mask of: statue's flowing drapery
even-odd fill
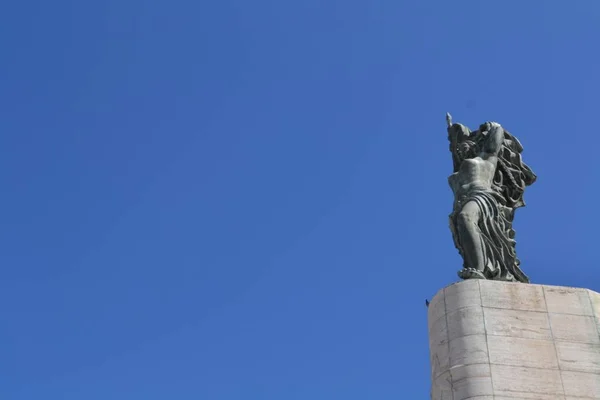
[[[456,217],[465,203],[470,202],[476,203],[482,216],[478,224],[481,235],[480,237],[486,269],[483,273],[487,279],[510,281],[518,281],[528,283],[529,279],[519,268],[520,262],[516,255],[514,232],[512,225],[513,209],[504,206],[501,198],[494,191],[473,191],[458,202],[453,212],[450,216],[450,226],[456,247],[464,258],[456,226],[457,224]]]

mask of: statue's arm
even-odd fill
[[[488,129],[488,133],[483,148],[483,155],[488,156],[497,156],[502,148],[504,140],[504,130],[500,124],[494,123],[487,123],[485,124]]]

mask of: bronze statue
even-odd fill
[[[523,198],[525,187],[536,182],[536,176],[530,168],[522,162],[521,155],[523,148],[519,141],[496,122],[487,122],[481,125],[478,130],[472,132],[465,125],[451,122],[451,116],[447,113],[448,133],[454,168],[453,173],[448,180],[454,194],[453,211],[450,216],[450,227],[455,245],[464,260],[463,269],[457,273],[461,279],[486,279],[529,283],[529,279],[520,268],[520,262],[516,255],[514,236],[515,232],[512,228],[515,209],[525,205]]]

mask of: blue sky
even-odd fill
[[[535,283],[580,286],[600,290],[598,243],[600,168],[597,163],[600,74],[600,4],[596,1],[485,1],[223,0],[215,1],[111,0],[99,2],[25,0],[5,3],[1,15],[0,170],[2,218],[0,299],[2,306],[0,396],[8,400],[110,400],[199,399],[214,400],[426,399],[430,390],[425,299],[454,281],[461,264],[446,223],[453,199],[446,180],[452,168],[443,115],[449,110],[456,120],[474,127],[487,120],[499,121],[525,145],[524,159],[540,178],[526,193],[527,207],[518,211],[515,224],[522,267]]]

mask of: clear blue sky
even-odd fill
[[[527,207],[516,212],[517,247],[525,271],[535,283],[586,286],[600,291],[598,232],[600,84],[600,4],[597,0],[559,1],[225,0],[211,1],[117,0],[99,1],[27,0],[4,3],[1,16],[0,113],[1,260],[0,398],[8,400],[237,400],[426,399],[430,389],[425,299],[455,280],[462,261],[453,246],[447,222],[453,200],[446,179],[452,170],[443,114],[474,127],[488,119],[499,121],[525,144],[524,159],[540,178],[526,193]]]

